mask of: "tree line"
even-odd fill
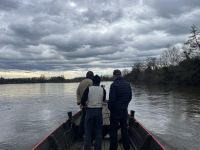
[[[191,31],[190,35],[185,43],[181,47],[175,46],[170,46],[165,50],[163,51],[159,57],[148,57],[145,61],[141,62],[138,62],[133,65],[131,72],[124,71],[126,72],[125,77],[129,80],[135,83],[156,84],[165,84],[188,85],[200,85],[200,35],[199,28],[194,25],[191,27]]]
[[[2,77],[0,77],[0,84],[12,84],[29,83],[68,83],[79,82],[85,78],[86,77],[79,77],[71,79],[65,79],[65,77],[63,75],[54,77],[50,77],[50,78],[45,77],[45,75],[41,75],[40,77],[26,78],[18,78],[6,79]],[[111,77],[107,76],[101,76],[103,82],[104,81],[111,81],[112,79]]]
[[[0,84],[11,84],[26,83],[48,83],[61,82],[65,81],[65,80],[64,76],[60,76],[56,77],[46,78],[45,75],[41,75],[40,77],[26,78],[13,78],[9,79],[9,78],[6,79],[2,77],[0,79]]]

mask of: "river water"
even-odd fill
[[[0,85],[0,150],[26,150],[30,149],[46,135],[67,119],[67,111],[77,112],[80,108],[76,106],[75,97],[75,93],[78,83],[49,83],[47,84],[16,84]],[[176,88],[152,86],[133,85],[133,99],[129,106],[129,110],[136,110],[136,119],[140,122],[159,139],[162,143],[166,145],[167,149],[188,150],[198,150],[200,146],[200,89],[188,87]],[[111,81],[103,83],[106,87],[108,96],[109,88]]]

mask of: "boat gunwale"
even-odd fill
[[[142,125],[139,121],[134,118],[133,117],[134,120],[133,121],[137,122],[150,136],[154,139],[157,144],[158,142],[158,144],[163,150],[167,150],[166,149],[160,142],[161,141],[158,141],[152,133]],[[131,118],[131,117],[130,116],[130,118]]]
[[[53,129],[53,131],[52,131],[48,134],[45,136],[43,136],[45,137],[41,139],[32,149],[32,150],[36,150],[37,147],[41,144],[52,134],[54,133],[52,132],[54,132],[58,129],[66,122],[70,119],[68,118],[66,121],[61,123],[57,128]],[[79,111],[72,116],[72,118],[76,117],[77,116],[81,113],[81,110]]]

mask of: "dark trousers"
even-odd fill
[[[117,138],[117,133],[119,126],[121,129],[122,139],[124,150],[129,150],[130,148],[128,132],[127,126],[128,128],[127,122],[127,118],[128,114],[127,110],[117,110],[119,111],[110,112],[110,150],[117,150],[118,143]]]
[[[82,138],[84,134],[84,124],[85,120],[86,110],[85,108],[82,108],[82,113],[79,127],[79,137]]]
[[[85,126],[85,133],[84,146],[84,150],[91,150],[91,145],[93,133],[94,133],[95,137],[94,140],[95,138],[94,150],[101,150],[102,134],[102,109],[100,108],[90,108],[86,109]]]

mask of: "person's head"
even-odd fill
[[[121,71],[118,69],[117,69],[113,71],[113,75],[114,79],[115,79],[122,76]]]
[[[93,85],[95,85],[99,86],[101,81],[101,78],[97,75],[96,74],[93,78]]]
[[[88,71],[86,74],[86,78],[93,79],[94,75],[95,74],[91,71]]]

